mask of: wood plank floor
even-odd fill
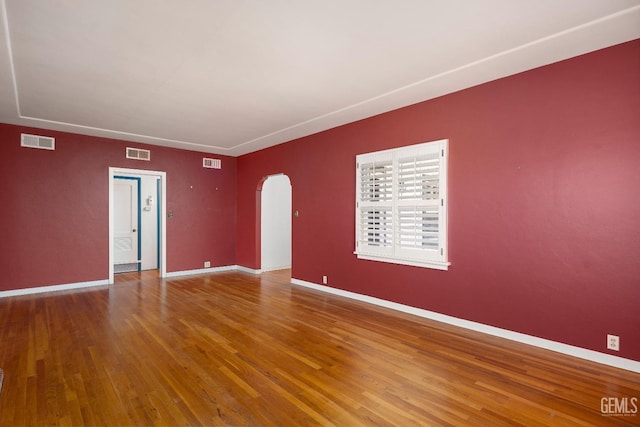
[[[230,426],[371,425],[443,425],[466,426],[533,425],[640,425],[640,415],[606,417],[601,414],[602,397],[640,397],[640,375],[542,350],[289,284],[288,270],[256,276],[235,272],[162,280],[153,272],[118,275],[114,286],[0,299],[0,365],[6,376],[0,398],[0,426],[45,425],[226,425]]]

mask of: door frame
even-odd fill
[[[159,263],[158,267],[161,279],[166,277],[166,211],[166,172],[113,167],[109,167],[109,202],[108,206],[109,212],[109,228],[108,245],[109,249],[108,258],[109,277],[108,282],[114,284],[114,192],[114,184],[115,176],[122,175],[126,175],[134,177],[147,176],[151,176],[159,179],[159,186],[160,200],[158,200],[159,214],[159,236],[159,245],[158,249],[159,255]]]

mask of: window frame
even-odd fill
[[[450,263],[448,259],[447,203],[448,138],[408,146],[356,155],[356,165],[355,254],[361,259],[444,270],[448,270]],[[401,163],[405,172],[401,181]],[[391,211],[390,220],[388,214],[383,215],[379,213]],[[389,163],[391,179],[388,183]],[[431,249],[435,241],[437,247]]]

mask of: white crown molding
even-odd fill
[[[412,83],[308,119],[276,130],[253,139],[223,146],[203,141],[192,141],[167,138],[160,135],[149,135],[112,129],[88,126],[84,124],[50,120],[23,114],[20,109],[19,94],[9,31],[6,2],[0,0],[6,46],[0,47],[0,53],[7,56],[5,67],[13,88],[12,101],[16,110],[13,114],[0,110],[0,120],[7,123],[116,139],[223,155],[238,156],[403,107],[428,100],[467,88],[617,44],[640,38],[640,6],[635,6],[607,16],[538,39],[437,74],[428,76]]]

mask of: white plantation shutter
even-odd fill
[[[398,244],[398,255],[404,258],[423,260],[423,259],[438,260],[440,247],[440,191],[440,163],[441,151],[437,149],[427,153],[419,151],[405,157],[400,157],[397,162],[398,174],[397,209],[399,239]]]
[[[389,256],[393,254],[393,172],[392,157],[383,155],[365,157],[359,167],[357,175],[359,199],[357,203],[359,231],[357,239],[357,244],[363,253]]]
[[[448,140],[443,140],[366,154],[357,156],[356,227],[356,254],[361,258],[443,269],[447,269],[446,208],[446,170],[448,151]]]
[[[393,229],[392,212],[391,208],[383,207],[366,207],[360,209],[361,221],[362,226],[361,231],[361,242],[372,249],[379,248],[381,249],[393,247]]]
[[[403,200],[439,200],[440,152],[435,152],[421,155],[417,154],[413,156],[406,157],[398,159],[398,199]]]
[[[433,251],[439,249],[439,212],[437,207],[433,208],[429,208],[416,206],[404,207],[398,207],[398,215],[399,239],[398,244],[401,251],[405,250],[409,251],[413,250],[422,251]],[[406,253],[410,257],[410,252]]]

